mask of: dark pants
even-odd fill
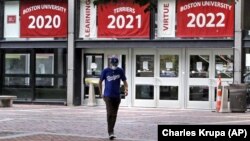
[[[109,135],[113,133],[114,133],[114,128],[116,121],[118,111],[120,102],[121,102],[121,99],[120,98],[116,98],[104,97],[104,100],[106,104],[107,118],[108,127],[108,131]]]

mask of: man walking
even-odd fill
[[[100,93],[101,93],[106,105],[107,116],[107,120],[108,128],[109,139],[112,140],[117,137],[114,134],[114,128],[116,121],[118,111],[120,102],[121,102],[120,90],[120,86],[121,80],[122,80],[124,84],[124,88],[125,96],[127,96],[128,92],[128,88],[127,79],[125,75],[124,71],[122,68],[118,67],[118,62],[119,62],[118,58],[114,57],[113,56],[110,60],[111,67],[106,68],[102,71],[101,76],[99,82],[99,89]],[[104,79],[105,81],[105,85],[104,94],[102,94],[102,83]]]

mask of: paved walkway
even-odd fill
[[[8,108],[0,108],[0,141],[108,141],[107,136],[106,115],[105,106],[90,107],[84,106],[69,107],[65,106],[43,105],[24,105],[16,104],[12,107]],[[250,125],[250,111],[243,113],[218,113],[207,110],[174,109],[158,108],[150,108],[120,107],[115,131],[117,137],[116,141],[157,141],[157,124],[163,124],[167,125],[172,124],[187,124],[191,125],[200,124],[217,124]]]

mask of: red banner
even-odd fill
[[[177,4],[177,37],[233,37],[234,33],[234,1],[230,2],[227,0],[179,0]]]
[[[131,0],[120,0],[116,3],[99,4],[98,7],[98,37],[101,38],[149,38],[149,25],[150,13],[149,11],[145,12],[144,10],[148,7],[148,4],[143,6],[139,6],[141,5],[135,3]]]
[[[42,37],[66,37],[67,35],[67,23],[68,11],[67,0],[41,0],[37,1],[31,0],[21,0],[20,3],[20,17],[21,15],[20,28],[21,28],[20,35],[22,37],[29,37],[33,38]]]

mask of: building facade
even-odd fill
[[[137,4],[133,0],[129,1],[120,0],[116,3],[110,2],[106,3],[90,0],[59,0],[51,1],[47,0],[35,1],[24,0],[20,1],[10,0],[1,0],[0,25],[0,68],[1,73],[0,84],[0,95],[17,95],[18,99],[14,102],[47,103],[58,103],[69,105],[88,105],[90,95],[90,87],[93,83],[96,105],[104,105],[96,84],[102,69],[109,65],[109,58],[114,55],[120,59],[120,66],[124,69],[128,79],[129,87],[129,95],[125,98],[121,86],[122,106],[181,108],[210,109],[215,109],[217,79],[221,75],[223,84],[248,82],[250,46],[248,28],[250,24],[247,18],[248,11],[245,7],[250,4],[246,1],[212,0],[214,1],[196,0],[167,0],[143,1]]]

